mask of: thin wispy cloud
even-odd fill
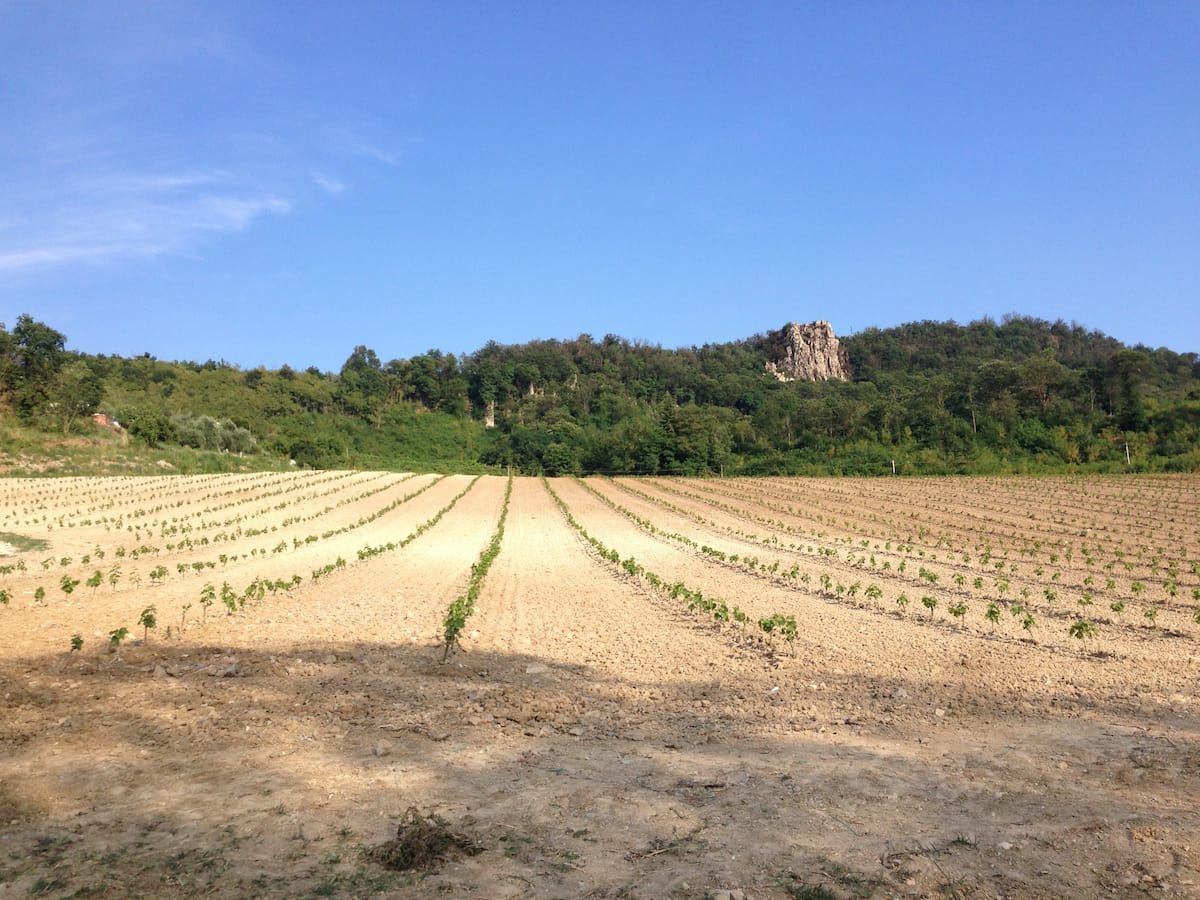
[[[394,167],[398,166],[404,161],[401,153],[389,150],[364,141],[356,141],[350,149],[354,154]]]
[[[264,217],[285,215],[294,208],[291,200],[266,185],[240,181],[224,171],[77,174],[65,182],[25,183],[17,201],[21,206],[0,217],[0,273],[33,268],[190,252],[214,234],[242,232]]]
[[[312,182],[323,191],[331,196],[335,196],[343,193],[346,188],[345,183],[338,179],[317,173],[311,175]]]
[[[9,123],[0,136],[0,275],[21,272],[51,273],[53,268],[173,255],[194,255],[219,236],[248,232],[264,219],[291,214],[313,192],[308,173],[324,164],[301,158],[305,144],[294,125],[295,106],[283,113],[274,105],[256,107],[246,100],[245,85],[281,78],[278,69],[234,26],[232,17],[205,4],[185,5],[167,12],[150,7],[143,16],[119,17],[76,6],[52,15],[29,15],[22,46],[0,34],[0,77],[10,89],[0,100],[0,118]],[[316,184],[327,196],[342,193],[345,185],[322,172]]]
[[[343,123],[326,128],[325,148],[336,157],[354,157],[394,167],[401,166],[405,158],[404,147],[416,141],[410,139],[401,141],[401,147],[397,148],[393,143],[377,140],[366,133],[378,131],[378,125],[368,122],[355,124]]]

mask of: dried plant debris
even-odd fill
[[[453,831],[449,822],[434,813],[423,815],[414,807],[409,807],[398,826],[395,837],[369,850],[367,854],[370,859],[390,869],[400,871],[429,870],[452,855],[457,854],[475,855],[485,850],[481,844],[467,835]]]

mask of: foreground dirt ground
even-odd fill
[[[514,479],[501,544],[460,644],[443,665],[442,617],[466,585],[504,510],[507,479],[342,473],[3,483],[3,532],[49,542],[38,550],[9,545],[0,632],[0,897],[712,897],[740,890],[745,897],[1200,897],[1200,629],[1191,610],[1200,532],[1200,479],[825,482]],[[423,871],[392,872],[364,854],[391,837],[408,809],[438,816],[477,847]],[[659,588],[647,573],[747,613],[748,623],[723,620]],[[218,590],[295,575],[300,582],[225,609]],[[796,618],[795,641],[764,634],[756,621],[775,613]],[[138,627],[139,612],[154,605],[156,628]],[[605,560],[588,536],[634,566]],[[1094,637],[1069,634],[1078,620],[1095,625]],[[219,596],[206,610],[199,597],[210,582]],[[986,619],[985,603],[1000,602],[1002,619]],[[109,632],[121,625],[131,633],[114,648]]]

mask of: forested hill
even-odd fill
[[[765,370],[773,339],[765,333],[727,343],[671,350],[611,336],[487,345],[463,357],[437,351],[384,362],[373,348],[355,347],[337,374],[310,369],[244,370],[223,362],[166,362],[147,356],[130,359],[65,351],[65,335],[24,315],[10,331],[0,326],[0,408],[5,416],[61,431],[96,427],[88,415],[100,411],[118,419],[137,441],[283,454],[310,466],[459,469],[510,465],[525,473],[870,474],[913,474],[1071,470],[1200,471],[1200,361],[1195,354],[1131,346],[1076,325],[1015,316],[963,324],[928,321],[842,337],[851,381],[781,382]]]

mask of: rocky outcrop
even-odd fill
[[[835,380],[850,381],[850,373],[847,355],[836,337],[830,324],[822,320],[802,325],[793,323],[768,334],[768,355],[766,369],[782,381],[816,381]]]

